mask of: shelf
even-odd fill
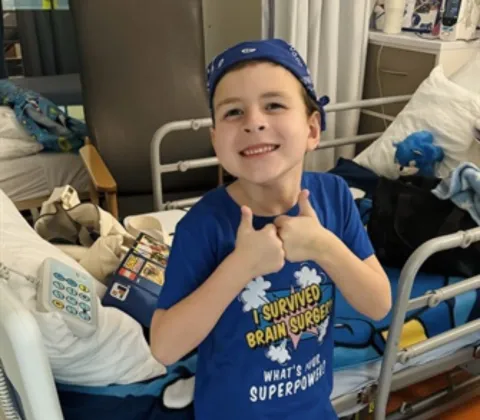
[[[471,41],[444,41],[434,38],[430,35],[419,34],[411,32],[402,32],[399,34],[386,34],[380,31],[371,30],[369,33],[369,43],[397,48],[428,53],[437,54],[442,51],[469,49],[476,47],[480,48],[480,39],[476,39]],[[480,38],[480,32],[479,30],[477,38]]]

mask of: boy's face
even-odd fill
[[[213,102],[216,127],[211,129],[212,142],[220,163],[230,174],[255,184],[269,184],[294,169],[302,168],[305,153],[314,149],[319,142],[320,128],[318,112],[308,117],[302,94],[302,85],[289,71],[280,66],[269,63],[255,63],[227,73],[217,85]]]

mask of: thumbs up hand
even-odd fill
[[[237,231],[237,236],[235,250],[241,257],[241,259],[245,264],[251,278],[265,275],[279,271],[283,266],[285,262],[285,253],[280,239],[277,234],[277,228],[272,224],[268,224],[260,230],[255,230],[252,224],[252,210],[248,207],[244,205],[241,209],[242,214],[240,224]]]
[[[314,260],[320,252],[328,247],[329,240],[332,234],[322,226],[315,211],[309,202],[309,190],[302,190],[298,196],[299,213],[297,217],[292,217],[283,215],[276,218],[274,222],[277,228],[278,236],[281,238],[287,259],[292,262],[297,262],[309,260]]]

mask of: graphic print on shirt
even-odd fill
[[[326,274],[304,264],[294,275],[296,284],[285,290],[272,290],[272,283],[261,277],[254,278],[245,288],[239,297],[243,305],[243,312],[251,316],[252,326],[245,334],[245,342],[248,349],[264,351],[267,358],[279,364],[278,369],[263,372],[261,382],[250,387],[250,402],[269,400],[295,394],[312,386],[323,377],[326,362],[321,356],[320,350],[330,322],[330,315],[333,309],[333,286],[327,283]],[[313,354],[307,364],[296,364],[293,356],[295,351],[299,351],[306,340],[315,340],[318,345],[318,352]]]

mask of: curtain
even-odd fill
[[[68,2],[64,0],[7,0],[4,5],[4,9],[14,11],[16,16],[24,70],[24,75],[28,77],[70,74],[79,72],[78,55],[76,41],[74,34],[73,21],[68,6]]]
[[[1,18],[0,27],[0,38],[2,46],[0,54],[0,79],[8,78],[7,77],[7,72],[6,67],[4,50],[5,46],[4,39],[4,30],[3,9],[3,4],[1,0],[0,1],[0,9],[2,20]]]
[[[265,10],[262,20],[264,37],[282,38],[291,43],[305,59],[310,69],[318,96],[328,95],[331,103],[352,101],[361,99],[363,91],[363,84],[368,38],[369,23],[374,1],[369,0],[264,0],[262,4]],[[334,138],[350,136],[357,134],[360,112],[356,110],[327,114],[327,131],[322,134],[322,140],[333,140]],[[333,167],[339,157],[353,158],[355,146],[345,146],[313,152],[307,156],[305,170],[324,171]]]

